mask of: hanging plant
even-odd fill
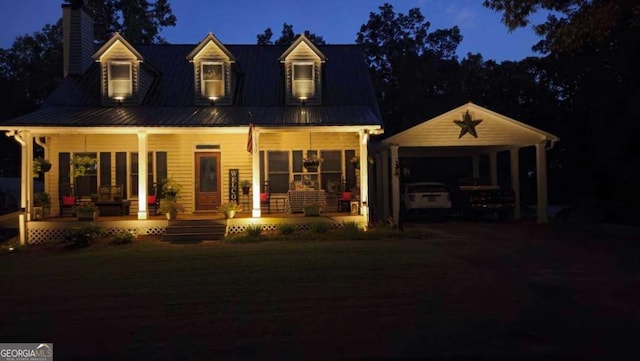
[[[84,176],[89,172],[95,171],[97,166],[97,158],[92,158],[88,156],[81,156],[75,155],[72,159],[73,176],[76,177]]]
[[[310,172],[316,172],[320,163],[322,163],[323,159],[313,154],[309,155],[308,156],[308,157],[303,159],[303,165],[305,169]]]
[[[50,161],[39,157],[33,160],[33,176],[38,178],[39,174],[48,172],[51,168],[51,164]]]

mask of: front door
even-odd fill
[[[195,211],[209,211],[216,210],[221,203],[221,187],[220,156],[220,152],[196,152],[195,157]]]

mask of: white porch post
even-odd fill
[[[536,144],[536,159],[537,193],[538,223],[547,223],[547,213],[548,201],[547,194],[548,190],[547,185],[547,175],[546,152],[546,142]]]
[[[398,166],[399,168],[399,163],[398,150],[399,146],[395,144],[390,146],[391,164],[390,174],[391,176],[391,188],[392,214],[393,220],[397,225],[400,220],[400,176]]]
[[[252,185],[253,189],[252,204],[252,217],[261,218],[261,211],[260,194],[262,191],[260,181],[260,161],[259,140],[260,132],[254,128],[252,135]]]
[[[22,159],[25,161],[25,170],[24,174],[26,178],[23,181],[26,187],[22,188],[22,192],[21,197],[24,197],[24,201],[21,201],[21,207],[24,207],[26,212],[26,220],[29,221],[34,220],[33,207],[34,183],[33,178],[33,156],[34,152],[33,137],[31,133],[25,130],[22,134],[22,138],[26,144],[25,151],[26,149],[26,159]]]
[[[480,177],[479,162],[479,157],[478,155],[474,155],[473,157],[472,155],[472,166],[473,178],[477,179],[478,178]]]
[[[364,218],[365,225],[368,225],[369,221],[369,211],[368,196],[369,192],[368,185],[369,185],[368,178],[368,147],[369,135],[367,131],[363,130],[359,132],[360,140],[360,186],[361,214]]]
[[[140,131],[137,133],[138,141],[138,214],[138,220],[144,220],[148,218],[147,205],[147,197],[148,183],[147,179],[148,169],[148,135],[146,131]]]
[[[489,152],[490,170],[490,178],[491,184],[495,186],[496,185],[498,184],[497,169],[497,152],[491,152],[490,154]]]
[[[379,153],[377,160],[378,177],[378,189],[380,194],[381,195],[377,198],[381,200],[381,207],[379,207],[382,211],[381,215],[383,220],[387,220],[390,215],[390,201],[389,203],[390,186],[388,181],[389,179],[389,150],[385,150]]]
[[[511,182],[511,186],[514,192],[515,197],[514,218],[519,220],[521,217],[520,190],[519,167],[519,148],[509,149],[510,155],[510,162]]]
[[[21,145],[21,190],[20,203],[19,226],[19,238],[21,246],[26,244],[26,232],[27,208],[29,201],[27,197],[29,190],[30,182],[32,185],[32,170],[31,163],[28,161],[30,156],[32,156],[32,141],[29,132],[24,131],[16,133],[17,132],[13,132],[7,133],[8,137],[12,135],[17,142]]]

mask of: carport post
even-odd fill
[[[510,154],[511,186],[515,196],[514,209],[514,219],[521,219],[520,190],[519,167],[519,148],[514,148],[509,150]]]
[[[547,223],[547,209],[548,205],[547,192],[548,191],[547,186],[546,147],[546,140],[541,143],[536,144],[536,163],[537,173],[536,171],[537,179],[537,209],[538,223]]]
[[[397,224],[399,224],[400,218],[400,178],[399,169],[396,169],[396,166],[399,165],[398,151],[399,146],[397,144],[393,144],[390,146],[391,160],[392,165],[390,170],[391,178],[392,207],[392,213],[393,221]]]
[[[378,184],[379,184],[378,191],[382,195],[378,199],[382,200],[382,209],[382,219],[385,220],[390,216],[390,206],[389,201],[390,195],[389,174],[389,153],[386,149],[377,155],[377,162]]]

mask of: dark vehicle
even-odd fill
[[[464,216],[482,216],[496,214],[499,218],[504,219],[512,215],[515,204],[515,194],[511,189],[505,190],[496,185],[465,184],[459,186],[454,194],[454,207],[460,211]]]

